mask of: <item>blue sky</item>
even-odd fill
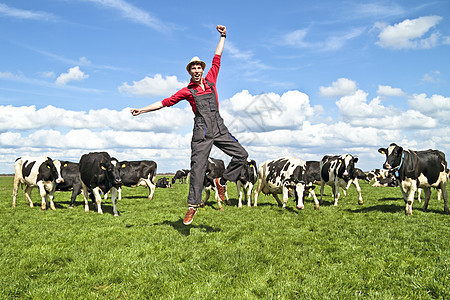
[[[170,172],[189,167],[190,143],[193,113],[185,101],[153,113],[132,117],[129,111],[131,107],[142,107],[171,95],[190,81],[185,66],[194,55],[202,58],[209,68],[219,37],[215,25],[227,25],[227,37],[217,86],[222,114],[229,128],[258,163],[286,155],[295,156],[305,160],[320,160],[324,155],[350,153],[359,157],[358,166],[364,170],[381,168],[384,158],[376,150],[394,142],[404,147],[418,150],[434,148],[450,154],[450,4],[449,0],[427,1],[306,1],[284,1],[277,5],[256,1],[229,1],[197,5],[187,2],[169,0],[156,4],[152,1],[96,0],[74,0],[0,1],[0,173],[13,173],[13,160],[22,155],[47,155],[55,159],[78,161],[82,154],[91,151],[106,151],[120,160],[150,159],[157,161],[159,172]],[[213,149],[212,157],[230,159]]]

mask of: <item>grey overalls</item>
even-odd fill
[[[219,113],[214,84],[206,80],[213,93],[204,94],[197,97],[197,90],[189,88],[194,98],[196,107],[196,114],[194,118],[194,123],[193,134],[191,144],[191,173],[188,200],[188,205],[196,207],[200,205],[202,200],[202,192],[207,160],[213,144],[232,158],[223,175],[224,178],[230,181],[236,181],[240,174],[241,168],[246,165],[248,153],[233,136],[229,133],[227,128],[224,124],[223,120]]]

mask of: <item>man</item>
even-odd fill
[[[183,221],[184,225],[189,225],[192,221],[198,207],[203,205],[202,200],[202,192],[207,160],[213,144],[232,158],[222,177],[214,179],[214,184],[222,202],[224,199],[225,187],[227,181],[236,181],[240,174],[241,168],[245,166],[248,155],[246,151],[240,144],[228,131],[219,112],[219,105],[216,87],[215,86],[218,74],[226,36],[226,27],[218,24],[216,28],[221,35],[210,69],[205,77],[203,75],[206,64],[197,57],[193,57],[186,68],[191,77],[190,82],[187,87],[183,88],[170,97],[154,103],[140,109],[132,108],[131,112],[134,117],[142,113],[149,112],[173,105],[184,99],[189,102],[195,115],[193,133],[191,144],[191,176],[188,199],[188,210]]]

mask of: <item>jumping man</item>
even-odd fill
[[[225,188],[227,181],[236,181],[240,174],[241,168],[245,166],[248,155],[247,151],[243,148],[240,144],[229,132],[222,118],[219,113],[219,104],[216,86],[216,83],[226,36],[226,27],[221,25],[217,25],[217,29],[221,36],[215,52],[211,67],[205,78],[203,76],[206,64],[196,56],[191,59],[186,68],[191,77],[190,82],[187,87],[183,88],[170,97],[164,99],[139,109],[133,108],[131,112],[133,116],[171,106],[184,99],[189,102],[195,115],[193,132],[191,144],[191,173],[188,200],[188,209],[183,222],[186,226],[192,222],[198,207],[202,205],[202,197],[203,183],[206,170],[206,166],[213,144],[232,158],[222,177],[214,179],[214,185],[218,192],[220,200],[224,201]]]

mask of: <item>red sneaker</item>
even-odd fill
[[[225,186],[222,186],[219,181],[221,179],[219,178],[215,178],[214,180],[214,184],[219,196],[220,199],[223,203],[225,196]]]
[[[192,223],[193,219],[194,216],[197,210],[197,209],[193,207],[189,207],[185,216],[183,222],[184,225],[188,225]]]

